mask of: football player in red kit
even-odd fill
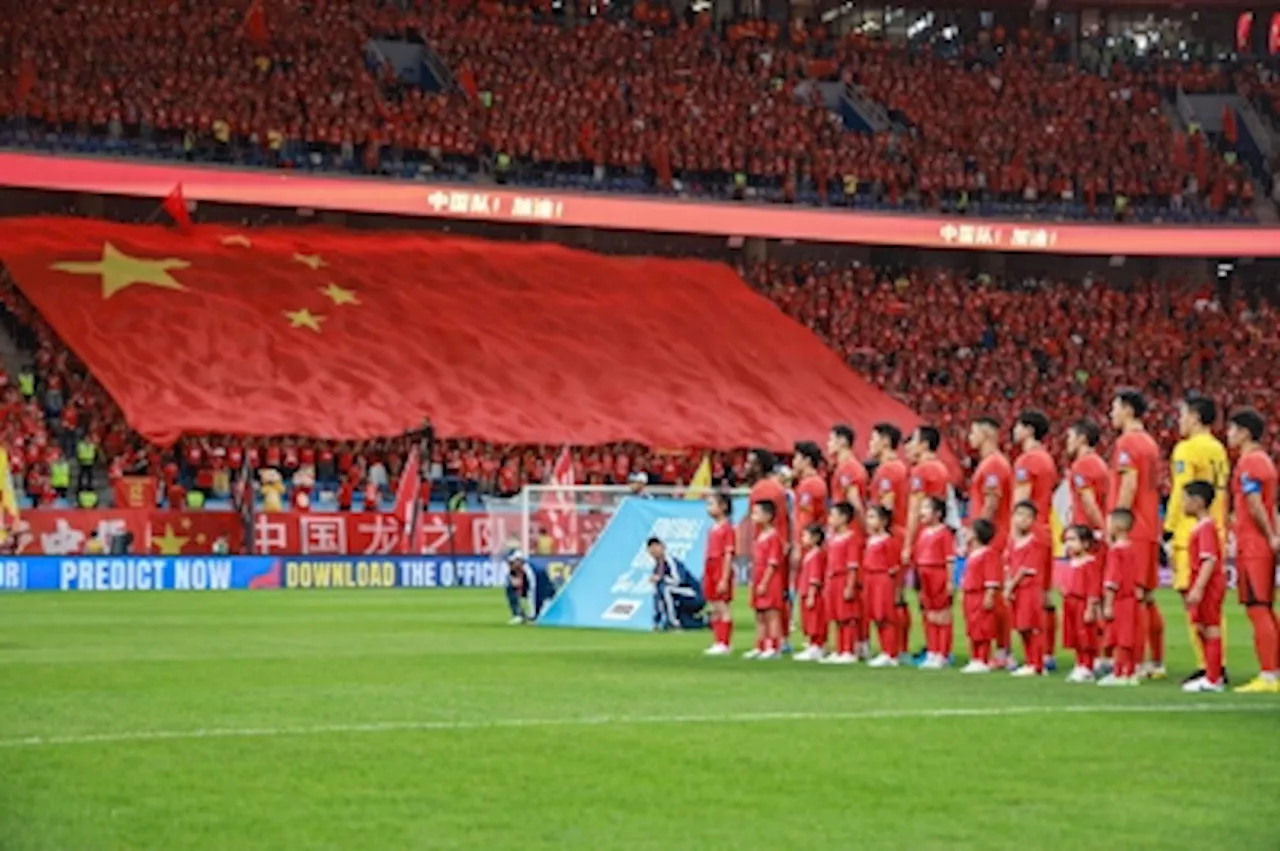
[[[1039,526],[1037,506],[1029,500],[1018,502],[1012,516],[1012,534],[1006,555],[1004,594],[1011,611],[1013,627],[1021,636],[1024,648],[1024,664],[1013,671],[1012,675],[1022,677],[1044,674],[1043,630],[1044,612],[1042,574],[1051,568],[1051,547],[1048,534]]]
[[[822,526],[817,523],[812,523],[803,529],[799,543],[801,554],[797,586],[801,611],[801,625],[808,643],[805,649],[795,654],[793,658],[796,662],[819,661],[824,657],[827,634],[827,620],[825,600],[823,589],[826,576],[826,552],[824,548],[825,536]]]
[[[1000,586],[1000,559],[993,545],[997,527],[990,521],[979,517],[972,524],[962,588],[966,631],[970,646],[970,661],[960,672],[967,674],[984,674],[990,671],[990,646],[995,633],[994,612]]]
[[[1188,544],[1191,585],[1184,593],[1184,603],[1201,638],[1205,660],[1205,676],[1184,683],[1182,691],[1190,693],[1219,693],[1224,691],[1222,634],[1221,636],[1222,610],[1226,588],[1225,569],[1220,538],[1215,518],[1209,514],[1216,492],[1214,483],[1196,479],[1184,486],[1182,511],[1197,520]]]
[[[863,583],[863,616],[876,626],[880,644],[880,653],[868,663],[871,668],[897,667],[899,663],[897,641],[900,634],[900,625],[895,612],[900,558],[897,540],[892,533],[892,511],[880,505],[870,505],[867,510],[865,520],[866,538],[861,567]]]
[[[1007,547],[1012,508],[1013,471],[1008,459],[999,449],[1000,426],[998,420],[984,416],[972,422],[968,439],[970,446],[980,459],[971,480],[969,500],[969,517],[989,520],[996,529],[991,544],[998,560]],[[1011,626],[1008,610],[1001,594],[995,597],[994,620],[997,652],[994,661],[994,667],[1004,667],[1009,663]]]
[[[746,461],[746,477],[750,485],[748,500],[751,505],[765,499],[773,505],[773,527],[779,535],[784,557],[781,567],[784,596],[782,612],[782,623],[785,641],[791,625],[790,574],[790,521],[787,488],[782,484],[777,473],[779,466],[776,456],[767,449],[754,449],[748,453]]]
[[[707,539],[703,578],[704,593],[711,611],[710,621],[715,643],[705,651],[706,655],[715,656],[728,655],[731,651],[732,627],[732,604],[734,588],[734,573],[733,562],[736,545],[736,531],[732,522],[732,501],[726,493],[718,492],[707,496],[707,512],[714,523]]]
[[[1144,644],[1144,636],[1139,628],[1140,590],[1137,580],[1141,567],[1130,535],[1135,523],[1134,514],[1127,508],[1116,508],[1109,516],[1109,545],[1104,578],[1103,618],[1111,623],[1116,643],[1114,672],[1097,681],[1100,686],[1133,686],[1139,683],[1136,671],[1136,654],[1140,652]]]
[[[892,518],[890,532],[900,545],[905,536],[910,484],[907,466],[897,455],[902,439],[901,430],[888,422],[873,425],[869,440],[869,452],[878,461],[871,483],[871,501],[888,509]],[[906,571],[898,570],[895,575],[897,586],[895,592],[895,614],[899,628],[898,640],[894,643],[900,653],[908,652],[911,627],[910,611],[906,603],[904,580]]]
[[[783,610],[786,593],[785,557],[781,535],[774,526],[775,506],[770,500],[762,500],[751,504],[751,518],[757,531],[754,544],[752,572],[752,606],[756,614],[756,646],[745,654],[746,658],[771,659],[780,657],[783,638]]]
[[[1160,450],[1156,442],[1145,429],[1141,419],[1148,407],[1145,397],[1137,390],[1121,389],[1114,396],[1111,412],[1111,423],[1120,433],[1113,449],[1108,504],[1109,512],[1122,507],[1133,514],[1132,532],[1130,536],[1140,602],[1137,627],[1143,640],[1143,648],[1149,647],[1150,662],[1144,664],[1141,649],[1135,661],[1139,675],[1159,679],[1166,675],[1163,662],[1164,642],[1164,619],[1155,601],[1161,536],[1159,481]]]
[[[1253,629],[1255,650],[1261,671],[1255,679],[1234,691],[1245,693],[1280,693],[1280,634],[1273,608],[1275,596],[1276,555],[1280,550],[1280,523],[1276,517],[1278,483],[1276,467],[1260,444],[1266,430],[1265,420],[1255,409],[1241,409],[1229,417],[1227,435],[1228,445],[1239,454],[1231,478],[1232,526],[1237,542],[1237,586],[1239,601],[1245,608]]]
[[[1101,438],[1101,430],[1093,420],[1081,419],[1072,424],[1067,433],[1066,446],[1068,455],[1072,460],[1069,477],[1069,484],[1072,501],[1072,523],[1088,527],[1094,536],[1094,554],[1100,569],[1106,562],[1106,522],[1103,505],[1109,491],[1109,472],[1106,463],[1096,451]],[[1111,657],[1115,642],[1108,627],[1099,618],[1096,625],[1099,635],[1099,652],[1094,658],[1095,674],[1110,673],[1112,666]]]
[[[827,447],[829,460],[833,471],[830,478],[829,493],[833,502],[848,502],[854,507],[855,516],[861,517],[865,507],[869,480],[867,470],[854,453],[853,448],[856,437],[854,430],[846,424],[836,424],[830,430]]]
[[[849,502],[837,502],[828,511],[830,534],[827,538],[826,579],[824,586],[827,615],[836,632],[836,650],[821,661],[830,664],[852,664],[856,662],[855,647],[860,610],[859,589],[859,574],[862,551],[862,532],[854,523],[856,517],[854,507]]]
[[[920,523],[912,558],[918,572],[921,605],[926,629],[926,655],[919,667],[925,670],[940,670],[949,664],[953,638],[952,612],[954,589],[952,574],[955,560],[955,544],[953,531],[945,524],[946,502],[938,496],[925,497],[920,507]]]
[[[1067,578],[1064,590],[1063,623],[1063,645],[1068,649],[1074,649],[1076,656],[1075,667],[1065,680],[1070,684],[1094,682],[1094,663],[1100,636],[1099,629],[1102,589],[1102,570],[1097,556],[1094,551],[1095,541],[1093,530],[1088,525],[1076,524],[1067,528],[1064,533],[1064,547],[1066,558]]]
[[[1025,500],[1032,502],[1036,509],[1036,525],[1046,541],[1052,541],[1050,521],[1053,494],[1058,484],[1059,478],[1056,463],[1043,444],[1050,430],[1050,423],[1046,415],[1036,410],[1025,410],[1019,416],[1013,428],[1013,442],[1020,450],[1014,465],[1014,504]],[[1051,671],[1057,666],[1054,660],[1057,612],[1052,593],[1054,572],[1050,568],[1040,575],[1043,604],[1041,643],[1045,656],[1042,664]]]

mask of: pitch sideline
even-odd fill
[[[268,738],[342,734],[350,735],[392,732],[455,732],[496,729],[721,723],[749,724],[774,722],[970,718],[1062,714],[1098,715],[1111,714],[1249,713],[1260,712],[1280,713],[1280,703],[1190,703],[1135,705],[1113,704],[869,710],[838,712],[755,712],[722,714],[642,715],[610,715],[552,718],[518,718],[483,720],[456,720],[384,722],[321,725],[227,728],[206,728],[190,730],[145,730],[50,736],[34,736],[0,739],[0,749],[135,742],[239,738]]]

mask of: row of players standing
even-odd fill
[[[1186,614],[1201,668],[1188,687],[1221,686],[1220,602],[1216,619],[1198,580],[1224,576],[1230,487],[1239,594],[1253,627],[1261,674],[1241,690],[1280,692],[1280,639],[1274,614],[1275,554],[1280,548],[1280,520],[1276,516],[1276,469],[1260,445],[1266,423],[1255,410],[1238,410],[1228,419],[1227,440],[1239,455],[1233,475],[1225,448],[1212,434],[1218,411],[1210,398],[1193,394],[1180,405],[1182,439],[1172,455],[1173,483],[1163,531],[1160,520],[1160,448],[1142,425],[1148,402],[1138,391],[1120,390],[1114,397],[1109,418],[1117,433],[1108,463],[1097,453],[1102,429],[1086,418],[1067,429],[1072,522],[1065,535],[1068,568],[1063,586],[1063,642],[1078,653],[1072,682],[1092,681],[1094,670],[1117,668],[1107,684],[1136,684],[1137,676],[1164,677],[1164,619],[1155,597],[1162,539],[1169,539],[1176,589],[1193,595]],[[758,637],[747,657],[773,659],[782,651],[794,590],[809,646],[794,658],[846,665],[867,656],[874,624],[882,651],[870,663],[877,667],[896,666],[912,631],[907,587],[917,588],[926,639],[925,669],[946,667],[951,654],[955,539],[945,520],[951,473],[938,454],[939,430],[921,425],[904,441],[900,429],[886,422],[873,427],[868,443],[872,474],[854,453],[855,433],[845,424],[831,428],[826,451],[829,479],[822,478],[823,453],[812,441],[796,444],[794,458],[794,524],[788,513],[789,495],[771,452],[756,449],[748,459],[752,518],[758,531],[753,546],[752,598]],[[1050,511],[1060,479],[1057,465],[1043,444],[1052,427],[1045,414],[1029,410],[1019,416],[1011,432],[1018,455],[1013,463],[1000,449],[1001,426],[994,418],[980,417],[970,427],[969,444],[979,459],[970,484],[963,597],[972,660],[965,670],[976,673],[1011,664],[1011,633],[1021,633],[1027,653],[1018,675],[1039,675],[1054,655],[1060,615],[1054,599]],[[730,653],[733,535],[727,500],[712,498],[710,510],[720,522],[709,543],[704,578],[716,641],[709,655]],[[1202,512],[1220,541],[1217,555],[1195,547]],[[835,652],[826,653],[827,636],[834,628]]]

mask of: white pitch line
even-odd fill
[[[728,723],[747,724],[793,721],[822,721],[981,718],[1032,715],[1070,714],[1167,714],[1280,712],[1280,703],[1243,704],[1197,703],[1140,705],[1102,704],[957,708],[864,710],[841,712],[766,712],[684,715],[626,715],[476,720],[400,721],[324,725],[129,731],[0,739],[0,749],[83,744],[236,738],[301,737],[338,734],[361,734],[410,731],[441,732],[549,727],[578,727]]]

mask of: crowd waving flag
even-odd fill
[[[0,258],[24,293],[115,398],[133,429],[162,444],[184,433],[227,433],[361,439],[406,433],[430,416],[441,437],[469,437],[504,443],[596,445],[627,439],[652,446],[789,447],[795,440],[819,438],[834,422],[850,422],[864,435],[875,421],[888,420],[910,429],[919,419],[853,372],[810,331],[787,317],[725,265],[700,261],[609,257],[552,245],[311,229],[237,230],[198,224],[185,230],[77,219],[7,219]]]

